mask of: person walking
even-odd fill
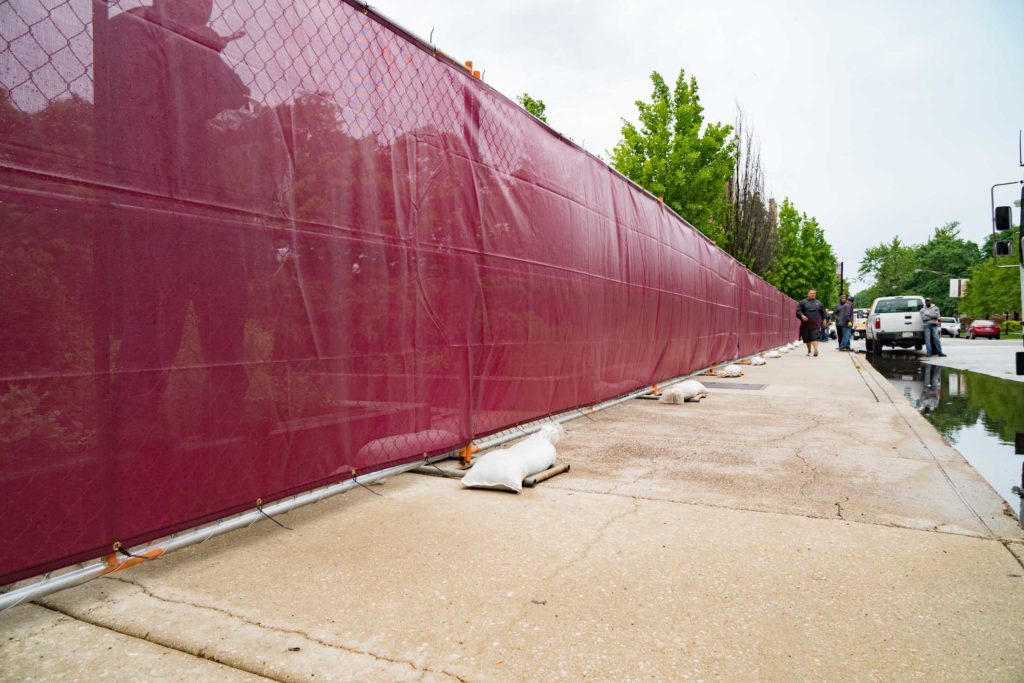
[[[932,303],[931,298],[925,298],[925,305],[920,311],[923,325],[926,350],[926,357],[934,356],[945,357],[946,355],[942,351],[939,328],[940,309]]]
[[[816,289],[808,292],[807,297],[798,303],[796,309],[796,315],[801,321],[800,333],[802,341],[807,345],[807,356],[818,356],[819,337],[826,315],[825,308],[821,302],[816,299]]]
[[[853,310],[853,305],[854,297],[843,295],[840,301],[839,312],[837,316],[837,324],[839,340],[839,351],[851,352],[851,345]]]

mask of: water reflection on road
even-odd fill
[[[987,375],[924,363],[916,355],[893,352],[868,357],[872,365],[903,393],[907,400],[929,420],[936,428],[971,464],[1009,504],[1018,513],[1019,519],[1024,519],[1024,502],[1013,490],[1014,486],[1024,488],[1024,455],[1015,455],[1014,442],[1016,432],[1024,432],[1024,383],[1001,379]]]

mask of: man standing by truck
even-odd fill
[[[935,355],[941,357],[947,356],[942,351],[940,336],[940,329],[939,325],[941,313],[938,307],[933,304],[931,298],[926,298],[924,307],[920,309],[923,326],[926,351],[926,356],[930,356]]]

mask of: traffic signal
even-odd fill
[[[1009,231],[1012,227],[1012,208],[1009,206],[1001,206],[995,208],[995,227],[996,231]]]
[[[995,208],[995,229],[997,232],[1010,231],[1012,228],[1012,208],[1008,206],[1001,206]],[[993,248],[995,257],[1000,257],[1011,256],[1013,252],[1013,242],[1007,239],[994,242]]]

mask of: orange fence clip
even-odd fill
[[[464,447],[458,450],[458,453],[463,463],[469,465],[472,461],[472,456],[480,450],[477,445],[471,442]]]
[[[107,566],[102,575],[112,574],[137,565],[149,560],[157,559],[164,554],[163,548],[157,548],[120,559],[117,552],[120,548],[120,542],[114,544],[114,552],[104,557],[104,561]]]

